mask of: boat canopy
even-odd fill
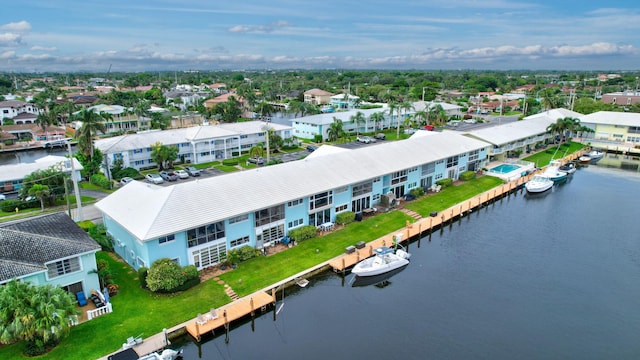
[[[387,254],[395,252],[394,251],[394,250],[388,247],[384,246],[380,247],[379,247],[374,250],[377,255],[383,255]]]

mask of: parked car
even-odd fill
[[[163,171],[159,173],[163,180],[168,181],[177,181],[178,179],[178,175],[171,171]]]
[[[260,165],[264,165],[265,161],[265,159],[261,157],[252,157],[248,159],[248,162],[253,164]]]
[[[159,174],[155,173],[150,173],[145,176],[146,181],[155,184],[162,184],[164,181],[162,177]]]
[[[404,195],[404,200],[407,201],[411,201],[416,199],[416,196],[410,193]]]
[[[358,135],[356,140],[359,142],[363,143],[368,144],[371,142],[371,138],[367,136]]]
[[[386,135],[383,133],[377,133],[375,136],[376,139],[380,140],[384,140],[386,139]]]
[[[306,148],[308,152],[312,152],[316,150],[317,148],[317,146],[311,145],[307,145]]]
[[[130,182],[134,181],[134,179],[130,177],[124,177],[120,180],[120,184],[123,185],[125,185]]]
[[[187,171],[180,169],[173,172],[179,177],[177,178],[184,179],[189,178],[189,175]]]
[[[192,166],[189,166],[185,168],[185,171],[191,176],[196,177],[201,175],[201,170],[196,168]]]

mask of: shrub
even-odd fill
[[[102,224],[99,224],[91,226],[87,229],[89,235],[101,246],[103,251],[114,252],[113,243],[111,238],[106,231],[106,227]]]
[[[102,174],[95,174],[90,177],[90,183],[103,188],[106,189],[110,189],[111,187],[111,182]]]
[[[418,187],[413,189],[412,188],[409,193],[414,196],[417,197],[423,196],[424,194],[424,190],[422,187]]]
[[[223,165],[230,166],[234,166],[238,165],[239,161],[236,159],[224,159],[222,162]]]
[[[443,188],[449,187],[453,185],[453,180],[449,178],[443,178],[443,179],[436,181],[436,184],[441,186]]]
[[[353,212],[342,212],[344,213],[337,214],[336,217],[336,223],[338,224],[345,225],[354,221],[355,221],[355,215],[357,215]]]
[[[134,168],[129,167],[121,170],[117,174],[113,174],[113,177],[119,179],[126,177],[131,177],[131,178],[139,180],[139,179],[143,179],[144,177],[139,171]]]
[[[295,241],[298,242],[308,239],[313,238],[317,236],[317,229],[316,227],[311,225],[307,225],[290,231],[288,232],[288,236]]]
[[[472,179],[476,176],[475,172],[471,171],[466,171],[462,173],[461,173],[459,177],[460,180],[464,181],[468,181]]]
[[[0,209],[4,212],[15,212],[16,207],[20,210],[31,208],[40,207],[40,203],[38,199],[29,201],[15,200],[6,200],[1,202]]]
[[[314,136],[314,142],[317,143],[321,143],[323,141],[322,136],[323,135],[318,134]]]
[[[197,282],[193,279],[198,277],[198,273],[196,267],[193,265],[182,267],[171,259],[165,258],[154,261],[148,271],[146,277],[146,282],[148,289],[155,292],[168,293],[185,290],[195,284],[199,283],[199,279]],[[184,286],[187,282],[190,286]]]
[[[142,267],[138,269],[138,276],[141,288],[146,289],[148,288],[147,284],[147,280],[148,270],[146,267]]]
[[[260,255],[260,250],[248,245],[246,245],[240,248],[227,251],[227,257],[230,263],[237,263],[245,261]]]

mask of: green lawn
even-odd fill
[[[575,142],[571,142],[555,146],[551,146],[544,150],[530,156],[524,158],[521,160],[533,162],[538,167],[543,167],[549,164],[550,160],[562,158],[568,155],[583,149],[586,145],[579,143]]]
[[[112,298],[114,312],[84,323],[73,328],[70,335],[54,350],[39,358],[54,359],[67,359],[71,353],[77,359],[94,359],[117,350],[128,337],[141,334],[144,338],[160,332],[164,329],[191,319],[213,307],[218,307],[232,301],[224,292],[223,286],[212,280],[206,281],[183,293],[171,295],[156,295],[140,288],[136,272],[125,263],[114,260],[108,253],[99,252],[96,258],[107,260],[115,283],[119,285],[120,293]],[[240,296],[247,295],[343,253],[345,248],[360,241],[370,241],[395,231],[405,226],[407,221],[415,221],[401,211],[392,211],[366,218],[323,236],[307,240],[290,249],[268,257],[258,257],[239,264],[239,268],[221,275],[222,279]],[[426,216],[431,211],[439,211],[501,184],[501,179],[485,176],[445,189],[437,194],[421,197],[405,206]],[[0,358],[21,358],[21,344],[0,347]]]

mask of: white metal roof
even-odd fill
[[[600,111],[595,113],[584,115],[580,117],[581,123],[586,124],[620,125],[623,126],[640,126],[640,114],[638,113],[616,112],[604,111]]]
[[[423,111],[434,107],[440,105],[444,111],[460,110],[462,107],[458,105],[444,102],[436,102],[422,101],[418,101],[413,103],[414,112],[415,111]]]
[[[118,223],[140,240],[150,240],[182,230],[204,225],[231,217],[322,192],[446,158],[455,155],[487,147],[487,143],[454,133],[445,132],[426,137],[385,143],[328,155],[313,157],[287,163],[259,168],[167,186],[158,186],[136,181],[130,183],[95,204],[104,214]]]
[[[486,141],[494,145],[500,146],[535,135],[545,133],[548,126],[561,118],[570,117],[578,118],[582,114],[565,109],[556,109],[529,116],[521,120],[497,126],[494,126],[466,132],[467,135]]]
[[[267,123],[256,121],[238,123],[200,126],[170,130],[141,132],[134,134],[129,134],[102,139],[96,141],[94,145],[104,153],[111,153],[128,151],[134,149],[140,149],[150,147],[157,142],[167,145],[199,141],[203,140],[227,137],[264,132],[263,128]],[[277,131],[291,129],[290,126],[268,123],[268,126]]]
[[[30,163],[23,163],[4,165],[0,166],[0,183],[9,182],[15,180],[22,180],[28,175],[37,170],[45,170],[56,165],[61,165],[60,170],[66,172],[72,171],[66,157],[50,155]],[[74,170],[79,171],[84,168],[76,158],[73,158]]]

